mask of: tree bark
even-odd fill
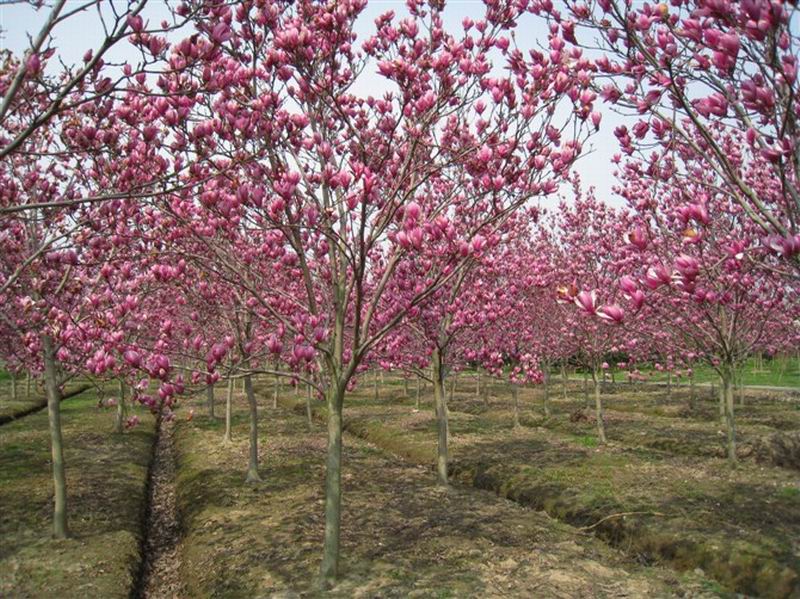
[[[543,407],[545,417],[550,417],[549,396],[549,378],[550,374],[547,367],[545,368],[543,374]]]
[[[518,385],[512,382],[511,384],[511,388],[513,403],[513,428],[516,429],[520,428],[519,411],[519,401],[518,397],[519,393],[519,389]]]
[[[592,371],[592,375],[594,386],[595,410],[599,441],[604,444],[607,442],[603,418],[602,402],[601,398],[600,373],[595,367]]]
[[[278,401],[280,382],[280,377],[276,373],[275,377],[273,393],[273,409],[277,409],[278,405]]]
[[[226,444],[232,442],[231,430],[232,410],[232,400],[234,392],[235,381],[233,377],[229,377],[228,380],[225,411],[225,431],[223,440]]]
[[[325,493],[325,523],[323,555],[321,566],[321,576],[324,585],[337,578],[338,572],[340,541],[341,507],[342,500],[341,477],[342,451],[342,410],[344,394],[344,384],[332,383],[331,387],[326,394],[326,399],[328,414],[328,436]]]
[[[562,383],[563,387],[562,392],[563,399],[566,400],[567,398],[567,389],[568,381],[566,369],[566,364],[561,364]]]
[[[672,387],[672,372],[668,370],[667,377],[667,399],[670,403],[671,402],[673,398]]]
[[[212,421],[215,417],[214,402],[215,404],[214,389],[214,383],[210,383],[206,388],[207,398],[207,402],[208,414]]]
[[[590,406],[589,392],[588,387],[588,379],[589,375],[588,372],[584,372],[584,396],[585,404],[587,408]]]
[[[312,397],[312,388],[311,384],[307,384],[306,402],[307,428],[309,432],[313,432],[313,417],[311,401]]]
[[[51,336],[44,334],[42,340],[45,384],[51,445],[54,491],[53,533],[55,538],[62,539],[68,537],[67,514],[67,503],[66,482],[60,407],[62,396],[59,384],[55,350]]]
[[[31,376],[29,371],[27,374],[26,372],[26,399],[29,400],[31,399]]]
[[[696,408],[696,403],[695,386],[694,375],[693,373],[689,376],[690,388],[690,396],[689,400],[690,408],[693,412]]]
[[[119,382],[119,400],[117,404],[117,407],[115,423],[115,433],[122,433],[124,429],[124,425],[127,414],[127,408],[125,394],[125,385],[124,380],[120,379]]]
[[[731,466],[735,466],[737,462],[736,447],[736,437],[734,407],[734,397],[733,382],[734,376],[731,368],[724,367],[720,373],[721,383],[721,394],[725,411],[724,415],[727,438],[727,454],[728,460]]]
[[[258,471],[258,423],[257,404],[250,375],[244,376],[244,386],[248,401],[250,422],[249,445],[249,462],[245,482],[257,482],[261,480]]]
[[[448,485],[448,449],[449,427],[447,406],[444,386],[443,367],[443,360],[441,351],[437,347],[432,354],[432,364],[435,407],[437,422],[438,437],[437,442],[437,479],[440,485]]]
[[[12,401],[17,401],[17,390],[16,377],[16,373],[10,371],[11,397]]]
[[[377,369],[374,374],[374,400],[377,402],[379,399],[379,377]]]
[[[420,409],[421,387],[421,381],[420,377],[417,377],[416,386],[416,404],[415,409],[418,410]]]
[[[476,382],[475,397],[478,398],[480,397],[481,385],[481,373],[479,368],[477,369],[476,370]]]

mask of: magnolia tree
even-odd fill
[[[718,184],[767,239],[763,242],[785,257],[796,276],[800,265],[800,239],[797,228],[800,215],[800,142],[798,90],[798,20],[796,3],[761,0],[673,0],[669,3],[636,5],[618,0],[600,0],[591,3],[567,0],[566,13],[557,19],[564,38],[595,46],[602,53],[595,82],[603,99],[637,120],[631,128],[622,125],[615,131],[625,155],[638,155],[653,167],[642,176],[670,177],[678,186],[705,185],[704,173],[712,171]],[[759,164],[760,176],[754,178],[749,172],[752,164]],[[737,147],[733,154],[726,145],[732,143]]]
[[[599,440],[605,444],[606,439],[601,396],[601,384],[607,356],[624,348],[633,339],[628,334],[623,335],[622,324],[627,310],[619,304],[624,302],[617,282],[632,261],[631,251],[622,241],[626,223],[625,215],[596,200],[591,192],[586,195],[581,193],[576,179],[573,204],[562,203],[553,223],[556,233],[554,266],[561,279],[557,292],[559,301],[566,304],[574,303],[578,309],[571,313],[570,324],[578,352],[576,356],[591,373],[594,386],[595,413]],[[641,305],[643,298],[640,293],[631,292],[628,310],[635,312]]]
[[[736,462],[736,445],[733,386],[736,370],[744,360],[768,343],[796,343],[796,321],[798,314],[796,279],[784,278],[779,267],[781,260],[759,242],[760,230],[734,198],[723,191],[711,192],[716,173],[710,172],[694,187],[673,186],[670,182],[657,186],[640,177],[637,165],[633,162],[625,168],[620,191],[634,207],[628,239],[636,250],[634,268],[618,281],[622,291],[630,297],[644,295],[644,306],[637,319],[626,321],[625,326],[658,343],[663,354],[704,360],[718,372],[721,384],[720,397],[727,433],[727,451],[730,462]],[[774,336],[776,329],[784,330],[785,334]]]
[[[276,342],[321,367],[317,385],[326,399],[328,418],[325,539],[321,572],[324,580],[337,576],[341,504],[342,408],[348,386],[368,353],[414,308],[459,277],[483,246],[484,230],[493,231],[529,198],[552,192],[579,152],[595,96],[588,90],[588,67],[578,51],[571,51],[554,35],[551,52],[523,54],[510,41],[518,10],[513,3],[491,3],[480,21],[466,20],[460,33],[444,29],[441,3],[408,2],[406,19],[388,13],[375,20],[376,34],[358,43],[353,25],[366,4],[363,0],[325,4],[310,2],[265,6],[194,3],[200,35],[178,49],[171,59],[197,75],[174,79],[168,86],[173,93],[201,82],[218,93],[214,119],[194,135],[239,163],[242,177],[223,190],[221,180],[196,200],[186,193],[181,199],[213,217],[213,229],[259,243],[257,252],[278,256],[278,266],[300,283],[270,299],[271,276],[264,268],[253,282],[229,281],[256,292],[252,295],[282,333]],[[403,276],[408,262],[418,262],[424,274],[416,279],[414,290],[379,310],[396,278]],[[387,90],[378,96],[357,93],[364,71],[377,71]],[[243,253],[227,256],[228,268],[241,266]],[[577,124],[568,138],[562,126],[573,119]]]

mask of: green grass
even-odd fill
[[[796,357],[777,357],[771,360],[764,359],[758,366],[754,358],[749,359],[741,366],[741,380],[744,385],[762,386],[793,387],[800,389],[800,360]],[[696,383],[719,383],[719,375],[709,366],[699,364],[694,367],[694,378]],[[641,368],[642,373],[651,381],[666,381],[668,377],[667,373],[655,371],[651,368]],[[677,378],[673,376],[673,383],[678,382]],[[618,376],[625,377],[624,373]],[[686,379],[680,379],[682,383]]]
[[[113,433],[113,412],[96,408],[97,398],[92,391],[62,402],[62,413],[68,497],[68,521],[72,537],[66,540],[51,539],[52,485],[47,412],[41,411],[0,427],[0,591],[0,596],[77,598],[90,597],[128,597],[131,593],[140,562],[140,544],[146,495],[146,483],[154,436],[153,418],[141,413],[142,423],[137,429],[122,435]]]

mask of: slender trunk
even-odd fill
[[[517,384],[511,382],[511,389],[513,401],[513,428],[516,429],[520,427],[519,414],[519,401],[518,397],[519,393],[519,388]]]
[[[375,371],[374,376],[374,400],[377,402],[379,399],[379,376],[377,371]]]
[[[278,401],[280,382],[280,377],[276,374],[274,377],[273,402],[273,409],[276,409],[278,405]]]
[[[592,376],[594,384],[595,412],[598,432],[598,436],[600,443],[607,443],[603,418],[600,381],[598,369],[594,368],[592,372]]]
[[[544,414],[547,418],[550,416],[549,397],[549,373],[548,368],[545,368],[543,374],[543,389],[544,393],[543,400],[543,406]]]
[[[690,388],[690,397],[689,401],[691,410],[694,411],[696,407],[696,403],[695,386],[694,374],[693,373],[689,376]]]
[[[408,377],[404,376],[403,380],[404,388],[404,397],[409,398],[411,397],[409,388],[409,384]]]
[[[421,380],[418,376],[416,382],[416,402],[415,409],[418,410],[420,409],[421,383]]]
[[[587,408],[590,407],[589,391],[588,386],[588,379],[589,375],[588,372],[584,372],[584,389],[583,387],[585,405]]]
[[[566,400],[567,398],[567,390],[568,380],[567,376],[566,365],[562,363],[561,367],[562,381],[563,385],[562,394],[563,399]]]
[[[476,382],[475,397],[478,398],[480,397],[481,385],[481,374],[479,369],[477,369],[476,376]]]
[[[215,400],[214,393],[214,383],[210,383],[206,388],[207,398],[207,402],[208,414],[212,421],[215,417],[214,404]]]
[[[310,433],[313,429],[313,417],[311,401],[312,397],[312,388],[311,384],[307,384],[306,403],[307,428]]]
[[[11,379],[10,378],[11,390],[11,397],[12,401],[16,401],[17,399],[17,393],[16,374],[13,372],[10,373]]]
[[[258,471],[258,423],[257,404],[250,375],[249,374],[244,377],[244,386],[248,401],[250,422],[249,449],[249,462],[246,477],[246,482],[257,482],[261,480]]]
[[[226,444],[232,442],[231,428],[232,410],[232,400],[234,392],[235,381],[233,377],[229,377],[228,380],[225,411],[225,431],[223,440]]]
[[[60,405],[62,394],[59,385],[55,352],[52,339],[49,335],[43,335],[42,340],[45,384],[51,445],[54,491],[53,533],[56,538],[62,539],[68,537],[67,514],[67,501],[65,467],[61,423]]]
[[[723,368],[721,375],[721,395],[723,399],[723,405],[725,409],[725,424],[727,435],[727,454],[728,460],[731,466],[735,466],[737,462],[736,449],[736,436],[734,410],[733,375],[732,371],[727,368]]]
[[[123,432],[125,420],[127,417],[127,408],[125,394],[125,383],[121,378],[119,381],[119,399],[117,405],[115,424],[115,432],[119,433]]]
[[[726,408],[725,404],[726,400],[724,383],[721,376],[721,384],[719,389],[718,398],[718,409],[719,411],[720,425],[725,428],[727,422],[726,419]]]
[[[342,441],[342,411],[344,391],[344,386],[334,382],[326,395],[328,415],[328,436],[325,493],[325,525],[323,555],[321,566],[321,575],[324,585],[332,582],[338,574],[342,494],[341,483]]]
[[[454,401],[456,389],[457,381],[457,375],[454,371],[451,376],[450,401]]]
[[[29,371],[27,374],[26,372],[26,399],[29,400],[31,399],[31,376]]]
[[[667,400],[671,402],[673,398],[672,387],[672,372],[668,370],[667,377]]]
[[[443,372],[443,362],[441,350],[437,349],[432,353],[433,376],[434,395],[438,434],[437,453],[437,478],[439,483],[443,485],[448,485],[448,446],[449,430],[448,413],[445,394]]]

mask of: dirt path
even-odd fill
[[[184,595],[179,576],[179,555],[178,548],[180,533],[175,500],[175,454],[173,434],[174,424],[160,420],[158,439],[152,466],[149,511],[146,533],[143,578],[140,597],[146,599],[163,599],[179,597]]]

